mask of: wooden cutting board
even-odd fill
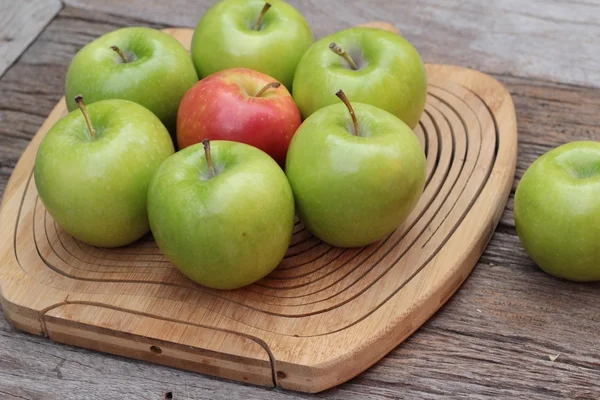
[[[496,227],[512,185],[517,152],[517,130],[513,103],[507,90],[490,76],[464,68],[428,64],[429,93],[426,111],[416,131],[427,154],[428,180],[421,201],[403,226],[383,241],[361,249],[332,248],[314,238],[298,223],[290,249],[280,266],[267,278],[247,288],[230,292],[209,290],[185,279],[161,254],[150,236],[130,246],[111,250],[95,248],[75,240],[59,228],[40,203],[32,175],[36,151],[47,130],[66,113],[64,99],[59,102],[23,154],[7,186],[0,210],[0,300],[6,317],[16,328],[60,342],[264,386],[277,386],[298,391],[317,392],[342,383],[371,366],[426,322],[454,293],[471,272]],[[188,29],[167,30],[189,48],[192,32]]]

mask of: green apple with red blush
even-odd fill
[[[300,112],[288,90],[272,77],[256,71],[243,68],[234,68],[221,71],[202,79],[187,92],[182,100],[178,111],[177,130],[178,147],[182,149],[200,142],[204,139],[234,141],[248,144],[263,150],[272,157],[283,167],[290,141],[301,123]]]

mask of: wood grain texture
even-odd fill
[[[172,391],[175,399],[187,400],[208,399],[366,399],[370,400],[399,399],[597,399],[600,395],[600,353],[597,336],[600,329],[600,314],[597,304],[600,285],[581,285],[564,282],[548,276],[535,267],[524,252],[515,233],[510,199],[499,226],[476,268],[459,291],[440,311],[405,342],[360,376],[334,389],[315,395],[260,388],[206,377],[184,371],[53,343],[44,338],[21,333],[0,316],[0,398],[42,400],[108,399],[131,400],[161,399],[166,391]],[[0,81],[0,193],[22,151],[62,95],[63,81],[69,61],[77,49],[97,35],[122,26],[149,23],[133,19],[88,12],[66,7]],[[513,190],[523,172],[534,159],[554,147],[572,140],[600,140],[600,94],[597,89],[558,84],[535,79],[522,79],[505,75],[496,75],[510,90],[516,106],[519,129],[519,156]],[[548,354],[560,354],[555,362],[549,362]]]
[[[274,386],[306,392],[317,392],[336,386],[364,371],[415,331],[450,298],[470,273],[492,235],[507,200],[515,171],[517,138],[514,107],[508,92],[495,79],[475,71],[440,65],[427,65],[429,92],[426,110],[416,131],[427,156],[427,183],[422,198],[402,227],[378,243],[359,249],[334,248],[319,241],[298,224],[290,247],[279,268],[258,283],[236,291],[217,291],[197,286],[177,272],[149,237],[120,249],[99,249],[74,240],[54,222],[39,200],[31,175],[37,149],[48,129],[67,113],[64,99],[59,102],[24,152],[7,186],[0,210],[0,235],[15,238],[0,244],[0,292],[4,314],[17,328],[61,342],[263,386]],[[191,29],[169,29],[189,49]]]
[[[585,1],[557,0],[489,0],[414,0],[400,1],[378,0],[289,0],[306,18],[317,36],[323,36],[352,25],[371,20],[391,21],[416,46],[427,62],[459,65],[490,73],[507,74],[524,77],[533,77],[573,84],[600,86],[600,53],[597,39],[600,35],[600,4],[597,0]],[[128,16],[175,26],[194,27],[201,16],[217,0],[175,0],[168,2],[160,0],[135,0],[124,2],[117,0],[66,0],[66,3],[94,11]]]
[[[22,0],[18,1],[8,0],[0,0],[0,78],[6,70],[34,40],[44,28],[60,10],[62,6],[60,0]]]

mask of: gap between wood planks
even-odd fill
[[[46,27],[59,12],[63,6],[59,0],[24,0],[14,1],[9,0],[0,3],[0,78],[27,49],[43,31]]]

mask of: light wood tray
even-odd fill
[[[59,342],[265,386],[273,386],[314,393],[346,381],[371,366],[427,321],[453,294],[470,273],[494,231],[512,186],[517,150],[516,116],[510,95],[496,80],[479,72],[451,66],[426,65],[430,84],[427,108],[416,131],[427,152],[428,180],[420,203],[403,226],[381,242],[362,249],[331,248],[315,239],[298,223],[291,246],[282,264],[267,278],[245,289],[227,292],[208,290],[185,279],[161,254],[150,236],[129,247],[111,250],[93,248],[75,240],[58,227],[39,201],[32,175],[36,151],[47,130],[66,112],[64,98],[53,110],[20,159],[7,186],[0,212],[0,298],[5,315],[16,328]],[[172,28],[168,31],[189,47],[192,30]]]

